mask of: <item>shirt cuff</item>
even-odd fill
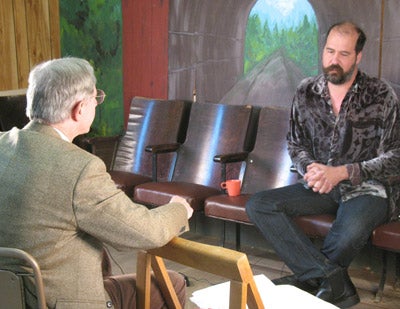
[[[355,164],[347,164],[346,167],[349,177],[349,179],[352,185],[360,185],[361,183],[361,176],[360,165],[357,163],[353,163]]]

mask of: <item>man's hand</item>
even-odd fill
[[[345,166],[329,166],[317,163],[313,163],[308,165],[306,174],[304,175],[304,179],[312,190],[321,194],[328,193],[340,182],[348,178],[347,170]]]
[[[186,207],[188,219],[192,217],[193,211],[193,209],[185,199],[179,196],[173,196],[170,201],[170,203],[177,202],[175,203],[179,203],[185,206]]]

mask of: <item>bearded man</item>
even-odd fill
[[[288,148],[294,166],[302,178],[298,184],[265,191],[254,194],[246,206],[248,216],[259,229],[280,257],[292,271],[293,275],[274,280],[276,284],[292,284],[342,308],[346,308],[359,303],[359,297],[347,271],[351,262],[367,242],[372,231],[379,225],[398,216],[400,210],[395,206],[399,196],[400,162],[400,139],[399,104],[398,99],[392,88],[384,81],[367,75],[358,69],[366,39],[364,32],[352,22],[343,22],[334,25],[328,30],[322,56],[323,74],[303,80],[297,89],[292,105],[289,132],[287,136]],[[335,214],[336,218],[321,247],[316,247],[291,219],[299,215]]]

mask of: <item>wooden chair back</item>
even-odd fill
[[[247,304],[250,309],[259,309],[264,308],[261,298],[254,280],[252,271],[249,263],[246,254],[225,248],[199,243],[177,237],[163,247],[139,252],[137,263],[137,284],[138,308],[150,309],[150,291],[151,269],[153,269],[154,274],[169,307],[179,309],[181,306],[174,290],[163,261],[163,258],[173,261],[180,264],[224,277],[230,280],[230,291],[229,308],[238,309],[245,309]]]

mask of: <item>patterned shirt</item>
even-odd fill
[[[304,175],[307,165],[316,162],[332,166],[346,165],[350,179],[342,182],[334,188],[331,194],[337,201],[345,201],[357,196],[367,194],[390,199],[392,219],[398,216],[399,208],[395,206],[400,196],[400,123],[399,114],[400,108],[398,99],[392,88],[385,82],[379,79],[370,77],[359,71],[355,80],[344,99],[337,116],[333,113],[327,82],[323,74],[303,80],[299,86],[293,100],[290,123],[290,129],[287,137],[289,152],[295,167],[300,174]]]

